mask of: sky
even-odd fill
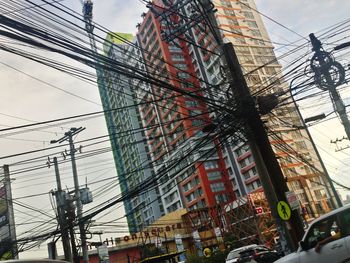
[[[0,129],[15,126],[93,112],[102,110],[97,87],[25,59],[0,51],[1,102],[0,107]],[[50,141],[61,137],[70,127],[86,127],[75,139],[76,142],[108,134],[103,117],[90,119],[16,134],[4,132],[0,133],[0,166],[9,163],[10,167],[15,205],[16,223],[25,224],[17,228],[17,233],[20,237],[27,236],[36,224],[29,224],[36,220],[44,222],[52,217],[54,205],[50,204],[50,190],[56,188],[54,171],[52,167],[31,172],[21,173],[22,166],[15,163],[37,156],[45,155],[48,151],[43,151],[37,154],[5,158],[7,156],[29,151],[44,149],[51,146]],[[312,32],[317,33],[339,22],[349,18],[350,1],[310,0],[304,1],[256,0],[260,12],[265,15],[263,19],[273,42],[281,44],[295,43]],[[95,205],[106,203],[119,192],[111,153],[106,153],[94,157],[78,160],[79,183],[83,184],[87,182],[89,187],[95,194],[94,203],[83,207],[86,212]],[[330,142],[345,135],[339,121],[336,119],[312,126],[310,130],[331,177],[345,185],[350,186],[350,178],[347,173],[350,161],[349,149],[335,153],[335,145]],[[141,13],[146,10],[144,3],[138,0],[94,0],[94,21],[111,31],[136,33],[136,24],[141,21]],[[316,102],[310,101],[302,104],[302,113],[305,118],[322,111],[331,112],[329,104],[309,109],[308,105]],[[73,185],[70,163],[60,165],[63,186],[71,189]],[[125,215],[122,207],[110,209],[106,215],[95,221],[107,221]],[[45,256],[47,249],[44,244],[26,253],[21,254],[21,258]],[[81,13],[81,3],[77,0],[65,0],[61,2],[78,13]],[[292,46],[276,45],[276,54],[280,55],[288,51]],[[104,233],[103,238],[125,234],[119,229],[114,233]],[[292,55],[280,61],[281,65],[287,65],[293,59]],[[77,62],[65,60],[70,63],[91,71]],[[350,97],[345,88],[341,95],[346,99]],[[98,144],[97,148],[108,147],[108,142]],[[94,146],[83,148],[83,153],[95,147]],[[106,184],[116,187],[107,190]],[[56,157],[63,158],[59,152]],[[34,194],[41,194],[37,196],[27,197]],[[23,206],[29,206],[34,209],[28,209]],[[118,221],[125,224],[125,219]],[[67,93],[75,93],[76,97]],[[39,210],[43,213],[39,214],[35,210]],[[347,194],[342,189],[340,193]],[[98,183],[99,179],[105,181]]]

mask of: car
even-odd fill
[[[312,222],[309,226],[300,242],[297,251],[279,259],[274,263],[330,263],[328,262],[337,263],[350,263],[350,204],[336,209],[320,217]]]
[[[248,249],[257,246],[256,244],[252,244],[254,245],[250,245],[234,249],[235,250],[231,250],[229,254],[227,255],[225,263],[234,263],[238,262],[238,260],[240,256],[240,252],[245,251],[243,250]]]
[[[231,251],[228,255],[226,259],[226,263],[260,263],[271,263],[278,259],[280,257],[277,252],[266,247],[265,246],[253,244],[254,245],[250,245],[238,248]]]

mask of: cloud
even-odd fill
[[[302,35],[307,37],[310,32],[317,32],[324,29],[329,26],[348,18],[348,11],[350,8],[350,2],[348,1],[335,0],[331,1],[327,0],[309,1],[311,0],[303,1],[299,0],[291,1],[265,0],[256,0],[259,11],[265,15],[273,19],[286,27],[291,29]],[[270,32],[273,31],[277,35],[283,35],[292,40],[300,37],[277,24],[266,18],[263,18]]]
[[[141,13],[147,11],[145,4],[140,1],[126,1],[119,0],[115,1],[104,1],[104,3],[99,5],[98,2],[96,2],[94,11],[95,21],[96,22],[110,29],[111,31],[128,33],[129,32],[135,34],[136,32],[136,24],[141,21]]]

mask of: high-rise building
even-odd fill
[[[191,210],[203,207],[213,206],[219,203],[229,202],[235,198],[229,182],[221,148],[218,141],[203,133],[203,129],[206,125],[211,123],[207,105],[204,99],[204,93],[196,76],[194,67],[186,40],[176,39],[171,44],[162,40],[162,28],[161,19],[150,11],[145,14],[142,22],[139,26],[137,36],[139,44],[142,48],[148,74],[154,76],[165,83],[169,83],[171,87],[163,87],[159,85],[151,85],[149,93],[145,94],[145,101],[157,101],[157,103],[142,104],[140,110],[149,144],[151,158],[154,163],[155,174],[160,177],[159,182],[159,189],[165,212],[169,213],[183,207]]]
[[[162,206],[159,197],[158,189],[154,187],[150,187],[142,192],[142,194],[133,194],[134,191],[138,189],[143,182],[149,181],[152,176],[152,168],[148,156],[148,148],[137,105],[138,101],[136,97],[135,88],[135,83],[129,78],[122,74],[107,70],[103,73],[106,97],[101,100],[108,105],[108,109],[106,118],[109,118],[108,129],[112,142],[112,148],[122,195],[126,197],[124,203],[125,210],[130,232],[134,233],[152,223],[164,214]],[[136,68],[142,61],[142,57],[140,53],[129,49],[138,47],[128,45],[124,42],[132,42],[134,37],[130,34],[120,33],[109,33],[104,44],[104,52],[109,58],[122,63],[126,63]]]

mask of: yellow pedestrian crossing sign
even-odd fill
[[[282,220],[289,220],[291,216],[291,209],[288,203],[287,203],[283,201],[279,201],[277,205],[277,210],[278,214]]]

